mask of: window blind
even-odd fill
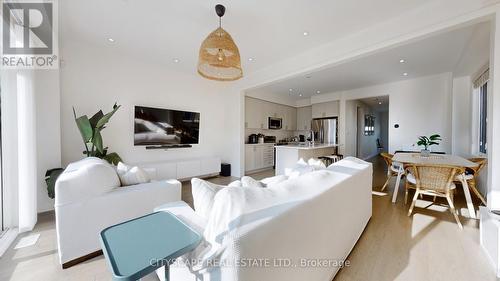
[[[474,88],[479,88],[483,85],[488,82],[489,78],[489,68],[488,68],[474,80],[473,84]]]

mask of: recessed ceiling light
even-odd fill
[[[402,76],[408,76],[408,73],[406,72],[402,74],[404,75]]]
[[[112,38],[108,38],[107,40],[112,43],[113,43],[116,41]]]
[[[174,59],[173,60],[174,63],[179,63],[180,61],[180,60],[176,58]]]
[[[378,102],[379,105],[383,104],[381,103],[383,102]]]
[[[302,97],[302,94],[299,94],[300,97]]]
[[[291,88],[288,90],[291,92],[294,90]]]
[[[250,58],[252,57],[248,58],[248,61],[252,62],[253,60],[254,62],[254,58]]]
[[[317,89],[316,93],[319,94],[322,92],[318,90]]]
[[[400,62],[401,63],[405,63],[405,60],[404,59],[400,59],[399,63]]]
[[[304,31],[303,34],[303,36],[308,36],[309,34],[309,32],[308,31]]]

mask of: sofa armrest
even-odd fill
[[[182,221],[189,226],[198,233],[203,234],[207,221],[202,217],[196,214],[192,208],[184,201],[176,201],[178,202],[173,202],[161,205],[155,208],[154,211],[157,212],[162,211],[171,213],[177,217]]]

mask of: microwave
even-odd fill
[[[276,130],[278,129],[282,129],[282,118],[269,117],[268,120],[268,129],[272,129]]]

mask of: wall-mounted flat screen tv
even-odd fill
[[[134,145],[138,146],[143,145],[166,145],[189,144],[199,144],[199,131],[200,113],[167,109],[153,108],[149,107],[135,106],[134,131]]]

